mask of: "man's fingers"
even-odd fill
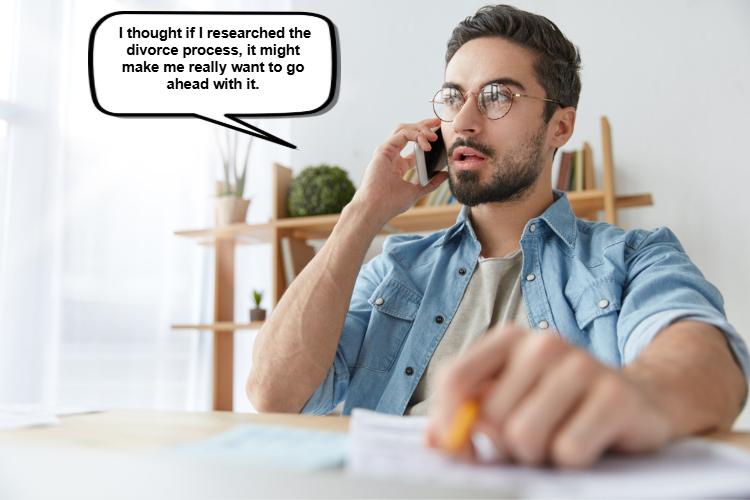
[[[540,380],[534,388],[511,412],[501,430],[507,446],[513,450],[513,455],[523,462],[530,464],[539,464],[545,461],[551,438],[564,419],[578,403],[586,392],[598,368],[597,363],[582,351],[574,350],[559,363],[553,366]]]
[[[400,152],[406,145],[410,141],[416,142],[424,151],[428,151],[432,148],[430,141],[437,140],[437,135],[432,129],[440,124],[440,120],[435,118],[420,121],[414,124],[401,124],[397,126],[392,135],[385,144],[386,148],[390,151],[397,150]]]
[[[510,326],[489,332],[477,341],[459,358],[450,365],[441,373],[438,391],[432,408],[431,419],[433,423],[434,438],[440,443],[445,443],[452,429],[454,417],[460,405],[469,399],[477,397],[486,392],[488,384],[491,384],[502,367],[513,345],[525,332],[519,328]]]
[[[613,443],[627,413],[621,407],[627,398],[625,385],[616,375],[612,374],[604,377],[600,377],[590,389],[583,400],[553,438],[550,449],[551,458],[556,465],[568,467],[584,467],[592,464]]]
[[[504,371],[498,378],[492,390],[485,399],[482,409],[482,419],[500,428],[504,426],[506,419],[512,411],[527,394],[534,391],[536,382],[544,377],[544,373],[552,367],[570,347],[564,340],[552,335],[535,334],[524,337],[518,344]],[[518,443],[512,442],[511,446],[519,443],[521,453],[520,459],[525,462],[527,458],[523,453],[523,442]],[[522,441],[525,436],[520,436]]]

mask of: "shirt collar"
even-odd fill
[[[537,218],[544,221],[561,240],[568,246],[574,248],[577,235],[576,215],[573,212],[565,192],[553,190],[554,202]],[[473,240],[477,240],[476,235],[471,223],[470,216],[470,208],[467,206],[462,206],[454,225],[447,229],[443,235],[435,244],[443,245],[452,239],[460,235],[464,227]]]

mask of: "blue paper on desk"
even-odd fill
[[[170,450],[186,457],[226,461],[235,464],[246,464],[255,467],[293,469],[299,471],[311,471],[342,467],[347,451],[347,435],[343,433],[302,429],[279,426],[251,425],[242,425],[207,439],[176,446]]]

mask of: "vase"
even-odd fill
[[[215,199],[215,222],[216,226],[223,226],[238,223],[243,223],[246,221],[247,211],[251,200],[239,198],[234,196],[222,196]]]
[[[265,321],[266,317],[266,310],[261,308],[253,308],[255,309],[250,309],[250,320],[251,322],[260,321]]]

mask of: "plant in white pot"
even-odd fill
[[[218,133],[217,138],[222,159],[223,175],[223,180],[217,182],[215,213],[215,222],[217,226],[245,222],[250,200],[243,198],[244,194],[249,158],[254,137],[225,129],[224,134]],[[240,135],[245,141],[246,145],[243,149],[240,144]]]
[[[260,305],[262,300],[263,292],[258,290],[253,290],[252,294],[253,300],[255,304],[255,308],[250,310],[250,322],[259,321],[264,321],[266,317],[266,310],[261,308]]]

